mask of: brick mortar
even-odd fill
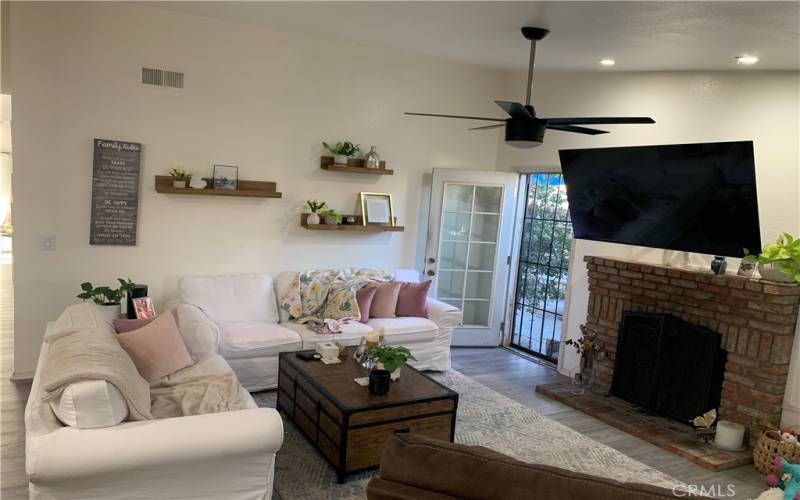
[[[721,347],[728,352],[719,417],[746,424],[753,439],[764,425],[779,425],[793,339],[800,308],[800,286],[795,283],[778,283],[732,275],[716,276],[708,272],[591,256],[585,256],[590,290],[586,323],[609,354],[607,359],[597,360],[600,382],[609,387],[613,374],[618,329],[623,311],[672,314],[688,322],[710,328],[722,336]]]

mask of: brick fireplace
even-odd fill
[[[765,425],[779,425],[800,301],[800,286],[745,278],[733,275],[716,276],[708,272],[681,269],[591,256],[586,256],[590,292],[586,325],[609,356],[595,360],[595,383],[600,392],[609,392],[613,379],[620,322],[624,311],[674,315],[687,322],[713,330],[721,335],[721,347],[728,352],[724,369],[720,407],[720,418],[742,423],[748,428],[751,442]],[[587,393],[582,396],[571,395],[568,382],[536,386],[536,390],[712,470],[721,470],[752,461],[752,451],[728,452],[700,443],[689,426],[653,414],[618,398]]]
[[[778,425],[780,418],[800,300],[800,286],[755,280],[732,275],[716,276],[706,272],[680,269],[589,256],[584,259],[587,263],[590,293],[586,326],[597,334],[599,342],[609,354],[607,358],[597,360],[596,382],[605,389],[610,387],[613,375],[620,319],[623,311],[634,311],[671,314],[691,323],[707,327],[722,335],[722,348],[727,351],[719,417],[745,424],[751,431],[751,439],[757,437],[757,431],[765,424]]]

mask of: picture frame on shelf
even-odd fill
[[[137,320],[138,319],[156,319],[156,313],[152,301],[150,297],[140,297],[138,298],[133,298],[132,302]]]
[[[214,165],[213,170],[213,185],[214,189],[233,190],[238,190],[238,166],[220,165]]]
[[[359,201],[362,217],[362,225],[376,225],[395,226],[395,220],[392,197],[391,194],[366,192],[359,193]]]

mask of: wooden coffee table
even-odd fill
[[[352,379],[367,376],[368,372],[353,359],[354,348],[348,348],[342,364],[326,365],[317,360],[308,361],[298,358],[294,352],[280,354],[277,408],[286,414],[334,468],[340,483],[344,482],[347,475],[377,467],[386,441],[395,433],[410,432],[452,442],[454,438],[458,394],[408,365],[403,367],[400,379],[392,384],[388,394],[380,396],[370,394],[367,387],[360,386]]]

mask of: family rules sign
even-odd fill
[[[104,139],[94,139],[90,244],[95,245],[118,245],[131,246],[136,245],[138,211],[140,165],[142,144]]]

